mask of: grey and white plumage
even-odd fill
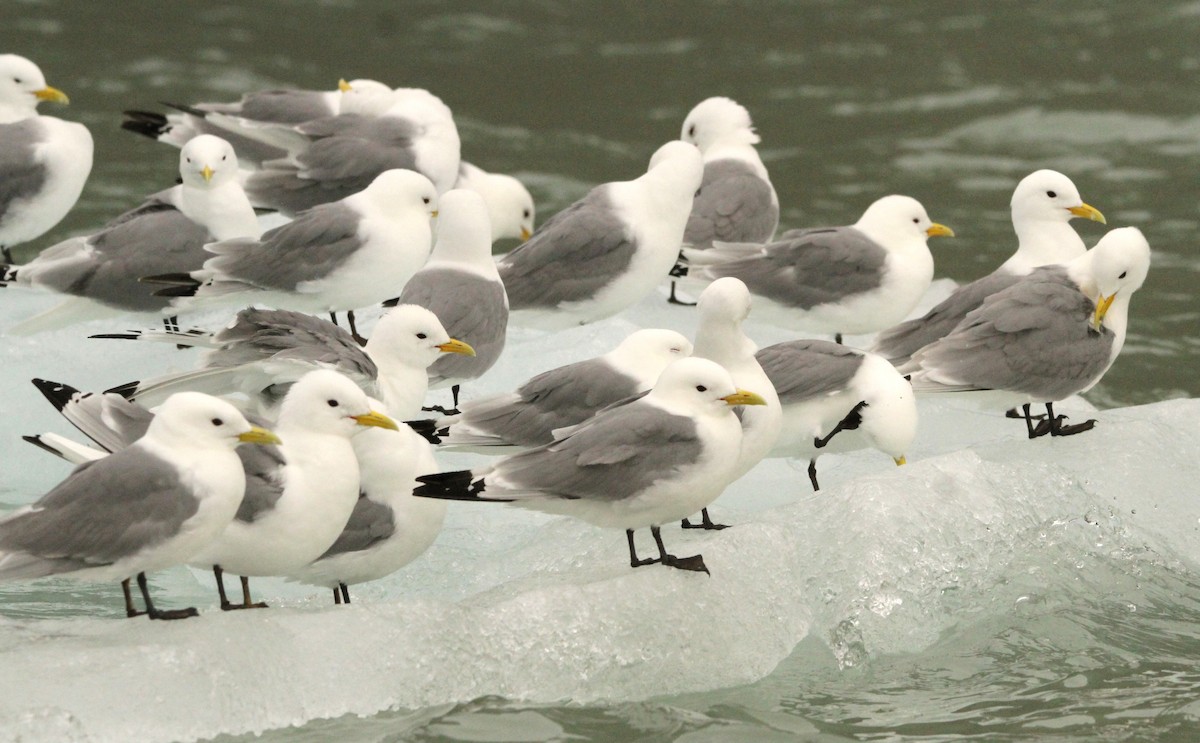
[[[720,243],[706,251],[683,251],[690,262],[689,278],[711,281],[725,276],[740,278],[756,297],[756,315],[772,323],[799,330],[845,334],[871,333],[893,325],[913,310],[933,279],[933,260],[925,241],[931,236],[954,234],[947,227],[931,222],[923,206],[911,197],[890,195],[873,202],[853,226],[789,230],[766,245]]]
[[[918,416],[912,386],[890,363],[878,355],[827,341],[803,339],[779,343],[759,350],[756,357],[775,388],[782,407],[782,421],[780,433],[769,456],[806,458],[810,460],[810,477],[816,490],[816,460],[822,453],[839,453],[870,447],[888,454],[900,465],[906,462],[906,454],[916,435]]]
[[[535,207],[533,199],[527,188],[516,178],[507,174],[491,173],[463,160],[460,165],[459,176],[454,188],[473,190],[480,194],[486,203],[491,227],[492,241],[509,238],[515,238],[525,241],[532,235],[535,223]]]
[[[917,350],[951,332],[968,312],[978,307],[986,297],[1011,285],[1038,266],[1067,262],[1085,253],[1085,245],[1068,221],[1077,216],[1104,223],[1105,219],[1099,211],[1083,202],[1074,184],[1067,176],[1052,170],[1038,170],[1021,180],[1014,191],[1011,201],[1012,222],[1019,241],[1016,252],[991,274],[957,288],[951,294],[922,317],[901,323],[880,333],[871,349],[897,364],[903,364]]]
[[[660,148],[651,159],[647,173],[633,181],[603,184],[541,225],[527,242],[499,259],[499,270],[509,296],[513,322],[548,328],[559,328],[596,321],[625,310],[653,290],[667,275],[678,255],[693,197],[701,181],[703,166],[699,151],[688,143],[673,141]]]
[[[203,248],[207,242],[242,237],[252,239],[261,234],[257,219],[237,179],[238,159],[229,143],[215,136],[200,136],[191,141],[180,151],[179,166],[181,184],[150,197],[144,204],[118,217],[96,233],[71,238],[47,249],[26,264],[6,267],[4,282],[71,295],[72,299],[12,328],[10,333],[27,334],[109,314],[128,312],[174,314],[169,299],[155,295],[155,287],[139,282],[140,277],[156,274],[199,270],[212,255]]]
[[[1130,297],[1146,279],[1150,261],[1150,247],[1139,230],[1128,227],[1110,231],[1090,251],[1066,264],[1037,268],[1008,288],[989,296],[978,308],[970,312],[951,334],[917,351],[901,371],[912,371],[913,388],[920,392],[996,390],[1010,393],[1006,403],[1052,402],[1089,389],[1104,375],[1119,353],[1126,337]]]
[[[438,97],[421,89],[398,89],[392,93],[389,106],[377,115],[360,113],[338,115],[291,126],[242,126],[242,122],[234,122],[239,131],[286,150],[288,156],[264,162],[261,170],[247,176],[245,187],[254,204],[292,214],[363,191],[381,172],[393,169],[410,169],[426,175],[441,194],[453,187],[459,176],[460,142],[451,111]],[[206,118],[224,127],[229,120],[218,113]]]
[[[279,308],[313,312],[334,312],[358,309],[394,297],[408,280],[428,259],[431,243],[430,217],[437,211],[437,194],[427,178],[411,170],[389,170],[379,175],[368,188],[337,203],[320,205],[298,215],[294,220],[266,232],[260,239],[237,239],[211,243],[205,248],[214,255],[199,270],[191,272],[192,284],[163,291],[183,295],[174,302],[182,309],[208,302],[263,302]]]
[[[438,423],[446,428],[441,433],[443,446],[495,452],[498,447],[533,447],[554,441],[554,431],[582,423],[604,408],[647,392],[669,364],[692,354],[692,345],[685,336],[671,330],[643,329],[633,333],[614,349],[602,356],[566,365],[540,374],[523,383],[515,392],[460,403],[460,414],[441,419]]]
[[[87,128],[81,124],[38,114],[37,106],[40,101],[68,102],[67,96],[59,90],[48,86],[40,69],[32,61],[13,54],[2,54],[0,58],[0,248],[11,261],[11,248],[39,237],[57,224],[74,206],[91,171],[93,156],[93,140]]]
[[[434,313],[450,336],[470,344],[475,355],[456,354],[441,356],[429,368],[430,388],[437,388],[455,385],[481,376],[496,363],[505,347],[509,309],[507,295],[491,255],[491,234],[486,203],[477,192],[455,188],[443,195],[440,202],[436,241],[428,262],[406,284],[398,299],[399,303],[419,305]]]
[[[138,573],[157,570],[185,562],[230,523],[242,499],[245,481],[235,446],[246,441],[264,443],[275,440],[268,432],[255,428],[229,403],[198,393],[184,393],[168,399],[143,437],[114,455],[81,465],[63,482],[32,505],[17,510],[0,521],[0,579],[26,579],[69,573],[90,580],[124,580]]]
[[[665,522],[677,520],[706,506],[726,487],[742,431],[730,405],[761,403],[761,397],[736,389],[726,371],[707,359],[687,358],[670,365],[649,393],[637,401],[604,410],[553,443],[500,459],[490,468],[420,477],[426,485],[416,490],[416,495],[449,499],[510,501],[519,507],[576,517],[594,525],[628,529],[632,555],[632,529],[649,526],[655,529]],[[688,569],[706,570],[698,557],[699,564]],[[674,558],[662,551],[662,562]]]

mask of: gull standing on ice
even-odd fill
[[[953,330],[968,312],[978,307],[986,297],[1013,284],[1039,266],[1067,262],[1083,254],[1087,248],[1069,223],[1074,216],[1105,223],[1103,215],[1093,207],[1083,202],[1074,184],[1067,176],[1052,170],[1038,170],[1021,180],[1011,198],[1012,223],[1018,238],[1018,249],[1007,261],[989,275],[959,287],[922,317],[904,322],[882,332],[871,349],[899,366],[920,348],[943,337]]]
[[[843,334],[867,334],[895,325],[915,307],[931,283],[935,266],[926,241],[931,236],[953,236],[953,230],[931,221],[922,205],[908,196],[890,195],[873,202],[853,226],[789,230],[768,245],[715,243],[712,249],[701,251],[683,250],[690,264],[689,277],[712,280],[729,275],[741,279],[757,298],[756,317],[777,325],[798,330],[836,334],[839,343]]]
[[[256,239],[261,232],[255,213],[238,181],[238,159],[229,143],[215,136],[201,135],[187,143],[180,152],[179,169],[181,184],[154,195],[142,205],[120,216],[94,234],[71,238],[46,249],[27,264],[6,267],[3,282],[74,295],[69,300],[10,329],[11,334],[28,334],[121,312],[155,313],[164,317],[175,314],[168,299],[154,295],[154,288],[138,282],[144,275],[199,270],[212,255],[203,248],[207,242],[237,238]]]
[[[700,316],[693,355],[715,361],[728,372],[737,387],[756,391],[764,401],[762,405],[741,410],[739,416],[743,433],[735,464],[726,482],[731,483],[745,474],[762,460],[774,446],[780,432],[782,413],[779,399],[769,378],[755,357],[757,345],[745,335],[742,325],[751,312],[751,296],[745,284],[736,278],[726,277],[713,282],[702,292],[697,303]],[[701,513],[701,523],[694,525],[685,519],[682,523],[683,528],[722,529],[724,525],[714,524],[705,508]]]
[[[486,203],[491,226],[491,242],[508,238],[517,238],[524,242],[532,235],[535,221],[535,206],[532,196],[523,184],[513,176],[488,172],[464,160],[460,165],[459,177],[454,188],[471,190],[480,194]]]
[[[184,309],[209,300],[246,303],[259,301],[279,308],[317,313],[347,311],[352,334],[359,338],[352,311],[392,298],[428,259],[431,245],[430,218],[437,215],[438,197],[433,185],[424,175],[408,170],[389,170],[377,176],[368,188],[337,203],[320,205],[299,214],[294,220],[266,232],[260,239],[225,240],[205,246],[215,257],[209,258],[202,269],[181,275],[149,276],[144,280],[175,285],[159,291],[159,295],[179,297],[175,305]]]
[[[630,307],[653,290],[667,276],[678,256],[694,195],[702,180],[703,162],[695,146],[676,140],[663,145],[651,158],[648,171],[637,180],[603,184],[541,225],[529,240],[499,260],[499,270],[508,294],[513,321],[553,330],[598,321]]]
[[[515,392],[463,402],[460,414],[441,419],[438,434],[447,448],[495,452],[497,447],[531,447],[552,443],[555,430],[580,424],[608,406],[642,395],[651,388],[668,365],[692,354],[692,343],[679,332],[662,329],[642,329],[631,334],[614,349],[601,356],[563,366],[540,374],[523,383]]]
[[[427,264],[408,281],[398,299],[399,304],[419,305],[433,312],[450,335],[470,345],[475,355],[460,354],[438,357],[429,368],[429,386],[433,389],[451,386],[454,405],[457,409],[460,384],[480,377],[496,363],[505,347],[509,309],[507,295],[491,254],[491,237],[487,207],[482,197],[474,191],[456,189],[444,194],[440,202],[436,241]]]
[[[888,454],[899,465],[906,464],[906,453],[915,438],[917,427],[917,410],[912,386],[890,363],[878,355],[823,340],[795,340],[772,345],[758,351],[756,357],[773,385],[782,406],[782,427],[774,448],[768,456],[809,458],[808,475],[814,492],[819,490],[816,465],[819,454],[845,452],[870,447]]]
[[[1126,338],[1130,298],[1146,279],[1150,263],[1150,247],[1138,228],[1126,227],[1110,231],[1088,252],[1066,264],[1037,268],[1011,286],[988,297],[948,335],[916,352],[902,371],[912,371],[913,388],[918,392],[1001,391],[1006,403],[1022,404],[1029,437],[1070,435],[1092,429],[1096,421],[1064,426],[1065,416],[1055,416],[1052,403],[1094,387],[1115,360]],[[1046,403],[1047,418],[1034,427],[1030,414],[1030,403]]]
[[[707,359],[687,358],[670,365],[649,393],[637,401],[605,410],[550,444],[509,456],[476,471],[462,471],[423,476],[415,495],[455,500],[508,501],[525,508],[575,517],[599,526],[625,529],[633,567],[655,563],[686,570],[709,572],[700,554],[682,558],[666,553],[659,526],[699,511],[722,492],[736,463],[742,432],[731,406],[764,404],[762,397],[750,391],[736,389],[727,371]],[[634,528],[650,527],[660,554],[658,558],[638,559],[634,545]]]
[[[7,263],[13,263],[11,248],[34,239],[54,227],[74,206],[91,171],[93,158],[93,140],[85,125],[38,114],[36,105],[43,100],[67,104],[69,99],[62,91],[48,86],[40,69],[28,59],[12,54],[2,54],[0,58],[0,251]]]
[[[115,454],[79,466],[69,477],[35,503],[18,510],[0,521],[0,580],[28,579],[70,573],[92,580],[122,580],[128,617],[144,613],[151,619],[178,619],[197,615],[196,609],[160,610],[152,603],[145,574],[186,562],[230,524],[243,499],[246,481],[235,447],[244,442],[264,444],[280,442],[271,432],[253,426],[229,403],[198,393],[181,393],[166,401],[142,438]],[[135,611],[128,583],[135,574],[147,611]]]
[[[695,106],[683,122],[681,139],[696,145],[703,155],[704,173],[700,188],[695,197],[683,242],[694,250],[709,249],[714,241],[744,243],[767,243],[772,239],[779,222],[779,202],[767,171],[754,145],[760,142],[747,109],[728,98],[712,97]],[[674,280],[668,302],[686,304],[676,299]]]

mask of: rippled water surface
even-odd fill
[[[730,95],[749,108],[764,142],[760,148],[781,199],[783,228],[848,223],[880,194],[912,194],[960,237],[933,244],[938,275],[966,281],[988,272],[1015,249],[1007,205],[1013,186],[1026,173],[1045,166],[1066,172],[1113,226],[1137,225],[1155,249],[1151,276],[1132,304],[1130,337],[1120,359],[1088,399],[1102,409],[1200,395],[1200,307],[1192,290],[1200,276],[1200,2],[1011,3],[911,2],[875,6],[854,2],[664,2],[632,5],[546,2],[466,3],[366,1],[202,3],[9,0],[0,6],[2,48],[34,58],[73,102],[61,115],[87,123],[97,140],[96,167],[76,211],[29,252],[105,220],[173,181],[176,151],[118,130],[121,109],[155,107],[158,101],[228,100],[245,90],[281,86],[331,88],[339,78],[365,77],[433,90],[455,110],[467,160],[521,177],[535,194],[541,221],[599,182],[634,178],[658,144],[675,136],[689,108],[708,95]],[[322,720],[264,734],[260,740],[911,740],[1189,740],[1200,736],[1200,577],[1193,562],[1160,555],[1118,520],[1032,521],[1011,533],[1020,549],[987,552],[1005,565],[963,561],[961,575],[988,575],[994,588],[930,582],[920,603],[937,635],[911,643],[875,637],[871,618],[913,608],[875,604],[806,639],[773,672],[748,686],[603,703],[532,704],[489,696],[467,704]],[[53,616],[54,596],[34,594],[1,610],[9,618]],[[1089,246],[1104,233],[1102,225],[1076,225]],[[83,586],[69,604],[105,603]]]

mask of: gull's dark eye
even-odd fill
[[[531,217],[531,213],[529,209],[525,209],[523,212],[523,217],[527,219]]]
[[[919,224],[920,221],[919,218],[913,218],[913,220],[912,220],[914,224]]]
[[[223,420],[219,418],[214,418],[210,421],[214,426],[218,426],[218,427],[223,425]]]
[[[223,155],[221,159],[222,161],[226,161],[227,157],[226,155]]]
[[[694,124],[689,127],[688,132],[688,136],[690,137],[694,137],[696,128]]]
[[[699,392],[703,393],[703,392],[707,391],[707,387],[703,385],[697,385],[695,389]]]
[[[427,339],[428,335],[422,332],[417,334],[417,338],[422,340]]]
[[[17,77],[13,78],[14,83],[18,84],[18,85],[22,83],[21,79]]]
[[[426,197],[423,197],[423,203],[428,204],[430,203],[430,198]]]
[[[1126,278],[1128,272],[1124,271],[1119,275],[1119,277],[1117,278],[1122,279]]]
[[[192,162],[190,158],[190,157],[186,158],[185,158],[187,163],[191,164],[190,163]]]
[[[333,399],[328,399],[327,403],[331,408],[335,408],[339,406],[339,402],[337,400]]]
[[[1046,193],[1049,198],[1056,198],[1056,192],[1052,191],[1047,191]]]

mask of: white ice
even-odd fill
[[[904,468],[870,450],[820,458],[822,493],[810,493],[803,461],[769,460],[731,488],[713,507],[714,519],[735,525],[722,532],[663,531],[674,554],[703,553],[712,577],[656,567],[629,568],[622,533],[494,504],[452,504],[445,531],[425,556],[388,580],[353,588],[353,605],[335,607],[326,591],[277,581],[254,582],[273,609],[221,614],[208,575],[180,568],[152,577],[157,599],[165,608],[197,604],[203,616],[177,623],[121,619],[119,587],[56,580],[0,588],[0,739],[123,741],[185,740],[279,728],[315,719],[464,701],[488,694],[533,701],[620,702],[749,683],[766,676],[807,637],[818,638],[844,667],[874,655],[918,651],[960,621],[1052,591],[1096,557],[1194,567],[1200,562],[1200,501],[1180,464],[1190,462],[1200,443],[1200,401],[1190,400],[1099,412],[1096,430],[1070,438],[1027,441],[1022,423],[948,397],[921,403],[921,432]],[[27,381],[37,375],[92,390],[194,364],[194,352],[157,344],[85,339],[88,334],[145,325],[127,317],[28,338],[2,338],[6,360],[0,375],[8,400],[0,445],[6,476],[0,498],[9,504],[29,502],[66,474],[66,467],[20,441],[19,434],[69,430]],[[616,319],[555,334],[516,330],[500,364],[463,393],[472,397],[507,389],[538,371],[605,352],[636,327],[671,327],[691,334],[695,313],[654,297]],[[6,322],[15,322],[58,300],[8,288],[3,296]],[[761,346],[789,338],[787,332],[752,323],[747,330]],[[1092,409],[1084,400],[1056,406],[1079,421]],[[949,282],[937,282],[919,312],[949,292]],[[468,466],[482,456],[443,456],[446,467]],[[649,554],[649,534],[640,533],[639,548]]]

